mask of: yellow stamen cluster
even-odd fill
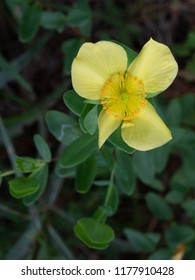
[[[146,96],[143,83],[135,77],[127,73],[124,74],[118,73],[110,77],[105,84],[101,91],[100,96],[101,103],[103,107],[107,113],[113,116],[117,119],[124,120],[130,120],[134,118],[141,110],[145,106],[146,102]]]

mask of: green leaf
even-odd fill
[[[49,147],[46,141],[38,134],[37,134],[35,135],[34,136],[34,142],[37,149],[40,155],[44,160],[44,161],[49,162],[51,161],[51,152]]]
[[[145,152],[141,152],[144,153],[145,153],[146,158],[148,158],[149,164],[150,162],[153,166],[154,164],[154,169],[155,173],[159,173],[163,171],[166,166],[169,159],[171,149],[171,145],[164,145],[164,146],[157,148],[159,149],[155,149]],[[151,163],[153,162],[153,164]]]
[[[113,149],[105,145],[103,145],[100,150],[100,155],[102,155],[102,157],[105,162],[107,166],[110,170],[113,170],[115,162],[114,161],[113,153]]]
[[[195,110],[194,112],[195,101],[195,97],[193,93],[188,93],[184,95],[180,98],[180,100],[182,107],[182,122],[187,122],[193,124],[194,124]]]
[[[75,178],[76,171],[76,167],[70,168],[64,168],[58,163],[56,167],[55,172],[59,177],[62,177],[67,178],[65,177],[73,178],[73,177]]]
[[[180,57],[186,57],[190,55],[190,50],[187,48],[186,48],[185,44],[174,44],[173,49],[172,49],[175,55],[179,56]]]
[[[59,32],[59,33],[63,32],[63,31],[65,27],[66,19],[65,15],[61,12],[58,12],[44,11],[41,16],[41,26],[45,28],[46,29],[51,30],[55,30]]]
[[[77,221],[76,225],[74,227],[74,231],[77,237],[86,244],[89,248],[100,249],[104,249],[109,246],[109,244],[114,238],[114,233],[112,229],[112,228],[105,224],[101,223],[99,223],[90,218],[81,218],[81,219]]]
[[[63,99],[66,106],[74,113],[79,116],[80,116],[82,112],[85,105],[84,103],[84,99],[79,96],[74,90],[69,90],[63,95]]]
[[[167,229],[165,233],[165,237],[167,241],[168,244],[173,245],[183,243],[188,243],[195,239],[195,232],[193,228],[189,226],[178,224],[174,224],[169,228]]]
[[[87,131],[90,135],[92,135],[96,132],[98,125],[98,107],[97,105],[93,107],[87,114],[84,119],[84,125]]]
[[[189,199],[182,204],[182,208],[187,212],[187,214],[193,217],[194,217],[195,213],[195,200],[193,199]]]
[[[0,187],[1,185],[2,181],[2,177],[0,173]]]
[[[155,178],[156,174],[156,173],[160,173],[165,167],[167,163],[169,157],[170,151],[170,146],[168,146],[157,149],[151,151],[143,152],[136,151],[133,156],[133,164],[135,172],[140,180],[145,184],[154,189],[160,191],[164,189],[164,187],[160,180],[159,180]]]
[[[189,31],[187,35],[187,38],[185,43],[187,48],[191,49],[189,50],[194,50],[195,48],[195,32],[193,31]]]
[[[70,9],[70,10],[67,16],[67,25],[71,27],[75,27],[79,29],[84,35],[89,36],[91,32],[92,24],[92,15],[90,7],[87,1],[81,0],[79,1],[78,1],[74,8]]]
[[[19,38],[21,42],[25,43],[31,41],[32,39],[36,34],[38,30],[40,25],[42,9],[41,5],[37,2],[35,3],[27,6],[27,7],[24,11],[20,25],[19,34]]]
[[[180,204],[182,202],[183,198],[183,197],[182,193],[181,193],[176,190],[171,190],[173,191],[168,192],[166,196],[166,200],[170,203],[175,204]]]
[[[160,249],[156,251],[152,254],[150,255],[148,259],[151,260],[170,260],[172,258],[172,254],[170,250],[166,248],[161,248],[163,249]]]
[[[187,192],[191,189],[189,188],[194,188],[195,176],[194,167],[192,166],[186,167],[188,166],[183,166],[177,170],[173,175],[170,181],[170,184],[173,189],[176,190],[184,192],[188,193]]]
[[[132,148],[127,145],[123,140],[121,136],[121,131],[120,126],[117,130],[116,129],[109,138],[109,140],[114,146],[123,151],[127,153],[131,154],[136,150]]]
[[[97,137],[95,136],[90,136],[86,134],[84,135],[83,135],[68,146],[63,152],[60,159],[60,165],[65,168],[70,168],[80,164],[81,163],[87,159],[97,148]]]
[[[19,14],[18,11],[22,10],[26,7],[27,7],[29,1],[21,0],[6,0],[5,3],[5,4],[7,7],[11,12],[14,17],[19,21],[21,18],[20,12]]]
[[[121,191],[127,195],[131,195],[134,193],[136,180],[135,171],[134,173],[132,158],[127,154],[123,152],[118,150],[116,154],[116,166],[115,177],[117,186],[119,187]]]
[[[83,132],[87,133],[88,131],[85,125],[85,119],[89,112],[93,109],[94,105],[90,104],[85,104],[80,117],[79,119],[79,123],[80,127]]]
[[[149,183],[151,184],[148,184],[149,187],[155,190],[159,191],[163,191],[164,190],[164,186],[162,182],[158,179],[154,178],[154,180]]]
[[[180,101],[177,97],[176,99],[173,99],[169,104],[166,111],[166,115],[169,126],[179,126],[182,120],[182,108],[181,99]]]
[[[101,105],[101,101],[99,100],[94,100],[86,99],[85,98],[84,103],[96,105]]]
[[[76,188],[77,192],[84,193],[88,192],[95,178],[96,174],[97,167],[96,164],[96,160],[94,156],[92,155],[79,165],[77,166],[76,173]]]
[[[119,42],[115,40],[112,41],[122,46],[125,50],[127,54],[128,60],[127,68],[129,66],[136,57],[137,55],[137,53],[127,46],[126,45]]]
[[[62,45],[61,47],[62,51],[65,55],[64,66],[64,70],[65,74],[70,74],[71,72],[71,68],[73,60],[76,56],[81,46],[85,41],[82,37],[81,39],[76,38],[66,40]]]
[[[64,113],[53,110],[46,112],[46,122],[49,129],[49,130],[56,139],[66,145],[68,145],[77,138],[79,137],[79,132],[77,124],[72,118],[65,114]]]
[[[136,151],[133,156],[133,163],[135,171],[140,180],[144,183],[148,185],[154,180],[155,176],[155,163],[153,159],[148,152],[142,152]]]
[[[31,173],[36,171],[41,168],[45,165],[45,162],[43,160],[39,159],[35,159],[28,157],[16,157],[16,165],[18,170],[23,173]]]
[[[149,234],[145,234],[139,231],[132,229],[125,229],[124,232],[126,236],[133,246],[137,252],[144,252],[148,253],[153,251],[159,240],[160,239],[159,236],[155,236],[155,238],[153,238],[153,236]]]
[[[44,167],[37,172],[31,175],[31,178],[37,179],[35,180],[38,181],[39,186],[37,190],[32,194],[23,198],[23,201],[25,205],[30,205],[37,201],[43,193],[46,187],[48,179],[48,165],[45,165]]]
[[[194,75],[195,73],[195,57],[194,53],[190,60],[189,59],[185,68],[186,71],[190,73],[188,74],[190,74]]]
[[[164,198],[157,194],[152,192],[150,192],[146,194],[146,200],[147,206],[154,216],[158,217],[160,219],[169,221],[170,220],[173,218],[173,212],[171,208],[167,203]]]
[[[177,128],[172,128],[172,132],[173,138],[170,144],[175,146],[176,147],[180,149],[182,146],[182,148],[190,143],[195,141],[195,132],[189,129],[190,128],[175,127]]]
[[[16,198],[21,198],[30,195],[38,190],[39,186],[39,183],[37,179],[32,177],[20,177],[13,179],[10,181],[9,182],[9,190],[11,195]]]

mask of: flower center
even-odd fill
[[[131,75],[127,73],[125,74],[115,74],[108,79],[101,91],[100,96],[101,104],[108,114],[110,114],[117,119],[124,120],[129,120],[134,118],[141,110],[145,106],[146,102],[146,96],[143,83],[135,77],[131,76]]]

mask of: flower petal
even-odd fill
[[[122,125],[121,134],[124,141],[131,147],[141,151],[151,150],[164,144],[172,139],[171,133],[170,131],[161,119],[151,104],[148,101],[143,110],[130,122],[124,122]]]
[[[97,100],[101,97],[99,95],[103,86],[109,77],[114,73],[121,72],[125,72],[127,67],[127,56],[126,52],[123,47],[115,43],[105,41],[101,41],[94,44],[92,43],[86,43],[82,45],[76,57],[73,62],[71,71],[72,75],[72,83],[75,90],[79,95],[85,98],[93,100]]]
[[[144,83],[145,89],[147,93],[147,97],[152,97],[156,95],[160,92],[166,89],[172,82],[176,76],[178,71],[178,67],[176,62],[169,48],[165,45],[157,42],[152,39],[150,39],[144,46],[139,54],[135,59],[129,66],[128,70],[131,74],[139,79]]]
[[[106,113],[106,112],[103,108],[102,111],[101,111],[98,119],[99,135],[99,148],[101,148],[101,147],[109,136],[118,128],[121,123],[121,120],[118,120]]]

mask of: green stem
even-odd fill
[[[0,115],[0,134],[2,138],[3,144],[5,145],[7,152],[9,158],[13,169],[16,169],[16,165],[15,158],[16,157],[15,150],[10,137],[9,137],[6,127],[5,128],[4,123],[2,118]]]
[[[94,214],[93,217],[96,221],[96,222],[101,223],[105,223],[108,216],[104,208],[105,206],[106,208],[110,199],[110,195],[112,194],[113,184],[114,176],[115,172],[115,168],[113,168],[110,176],[110,181],[107,191],[105,199],[103,206],[103,207],[100,206]]]
[[[113,183],[115,171],[115,168],[113,168],[111,173],[110,180],[110,181],[106,195],[105,202],[104,201],[104,206],[107,206],[110,196],[112,192],[113,187]]]
[[[107,218],[107,214],[104,209],[100,206],[96,211],[93,216],[93,219],[98,223],[105,223]]]
[[[51,177],[50,183],[48,187],[48,203],[50,207],[54,206],[56,202],[58,196],[62,187],[63,187],[64,182],[64,178],[58,176],[55,172],[55,171],[57,167],[58,163],[57,161],[54,167],[53,172],[53,173]],[[60,144],[56,155],[58,159],[58,157],[62,151],[64,147],[62,144]]]
[[[2,176],[0,177],[5,177],[10,175],[18,173],[18,171],[16,170],[8,170],[10,171],[6,171],[0,174]]]

